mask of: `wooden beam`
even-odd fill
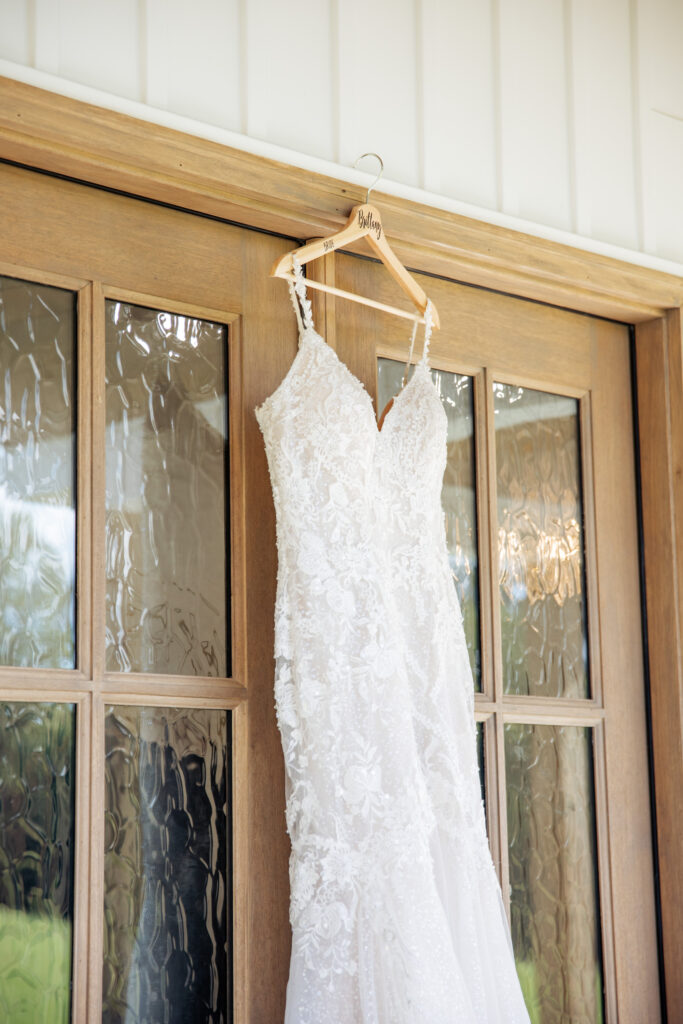
[[[331,233],[345,223],[350,207],[362,199],[363,189],[341,180],[297,168],[46,91],[6,78],[0,78],[0,158],[259,228],[307,239]],[[398,257],[412,268],[601,316],[636,323],[652,319],[683,303],[683,279],[385,194],[376,194],[387,232]]]

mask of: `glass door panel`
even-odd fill
[[[219,710],[109,706],[105,720],[105,849],[103,1019],[106,1024],[185,1024],[189,1021],[226,1024],[231,997],[230,770],[230,714]]]
[[[191,676],[226,676],[230,673],[228,633],[230,619],[227,586],[227,331],[222,325],[108,299],[106,303],[106,664],[109,671],[158,673]]]
[[[499,581],[502,654],[505,693],[522,695],[581,698],[589,697],[582,498],[578,399],[495,382],[494,399],[499,555]]]
[[[74,292],[0,276],[0,665],[37,668],[75,668],[75,385],[74,378],[76,321]]]
[[[73,909],[74,905],[75,709],[71,704],[29,703],[0,703],[0,1020],[9,1024],[48,1021],[52,1024],[68,1024],[71,995]]]
[[[512,936],[519,976],[533,1024],[569,1024],[574,1021],[603,1024],[603,988],[599,921],[591,728],[509,723],[505,725],[505,755]]]

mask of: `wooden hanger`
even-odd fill
[[[365,203],[354,206],[344,227],[333,235],[313,241],[297,249],[287,253],[276,261],[271,269],[270,275],[294,282],[293,262],[295,258],[303,265],[331,252],[345,247],[362,238],[366,238],[372,250],[387,268],[392,276],[418,309],[418,314],[389,305],[359,294],[346,291],[308,278],[305,286],[339,296],[411,320],[424,324],[424,314],[428,301],[426,293],[398,259],[387,241],[378,209],[368,202],[370,193],[383,173],[383,162],[377,154],[363,154],[363,156],[376,156],[381,165],[381,170],[367,192]],[[432,303],[433,327],[440,326],[437,310]]]

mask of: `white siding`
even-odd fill
[[[638,132],[633,123],[635,94],[631,71],[633,43],[636,37],[631,21],[629,5],[621,0],[574,0],[570,27],[572,60],[571,77],[571,100],[573,107],[573,153],[576,196],[576,229],[579,234],[612,241],[627,248],[638,249],[643,244],[640,217],[640,186],[636,147]]]
[[[52,74],[65,83],[76,82],[204,125],[239,133],[235,144],[256,145],[258,140],[339,166],[341,175],[367,149],[381,153],[388,181],[425,190],[435,204],[459,201],[494,216],[512,215],[540,229],[571,231],[596,244],[605,243],[683,263],[683,0],[413,0],[158,0],[0,0],[0,59]]]
[[[574,230],[572,213],[573,197],[570,167],[566,50],[566,41],[563,0],[499,0],[500,17],[499,42],[502,152],[502,208],[506,213],[569,230]]]
[[[338,20],[337,25],[339,81],[338,90],[339,114],[339,161],[347,166],[365,151],[377,151],[384,161],[386,177],[412,185],[420,185],[419,175],[422,159],[422,125],[418,133],[419,110],[416,40],[416,10],[414,0],[337,0]]]
[[[31,0],[0,0],[0,52],[4,58],[22,64],[33,64],[33,30]]]
[[[116,0],[116,4],[104,0],[36,0],[36,55],[39,50],[46,54],[45,61],[39,65],[41,69],[128,98],[135,99],[141,96],[144,74],[142,19],[139,0]]]
[[[638,33],[641,44],[639,51],[640,123],[642,151],[644,248],[661,256],[683,262],[683,4],[678,0],[637,0]]]
[[[246,108],[245,133],[253,137],[327,159],[334,159],[335,131],[330,60],[331,46],[331,3],[327,0],[244,0],[243,6],[245,14]]]
[[[499,164],[500,150],[499,127],[499,99],[497,85],[493,0],[453,0],[449,4],[438,0],[422,0],[421,62],[423,77],[424,188],[432,192],[457,198],[463,201],[491,209],[499,208]]]
[[[144,67],[142,99],[150,105],[235,131],[242,131],[241,90],[242,63],[241,52],[241,20],[238,0],[224,0],[219,5],[212,0],[148,0],[142,7],[143,17],[144,44],[141,57]]]

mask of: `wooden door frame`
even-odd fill
[[[683,1019],[683,964],[677,952],[683,947],[683,880],[679,866],[683,850],[683,647],[683,279],[380,193],[376,198],[395,251],[411,268],[633,325],[641,491],[642,555],[647,635],[656,850],[660,899],[662,951],[668,1020]],[[247,226],[303,239],[330,233],[345,223],[349,207],[362,199],[362,189],[341,180],[306,171],[61,96],[6,78],[0,78],[0,160]]]

